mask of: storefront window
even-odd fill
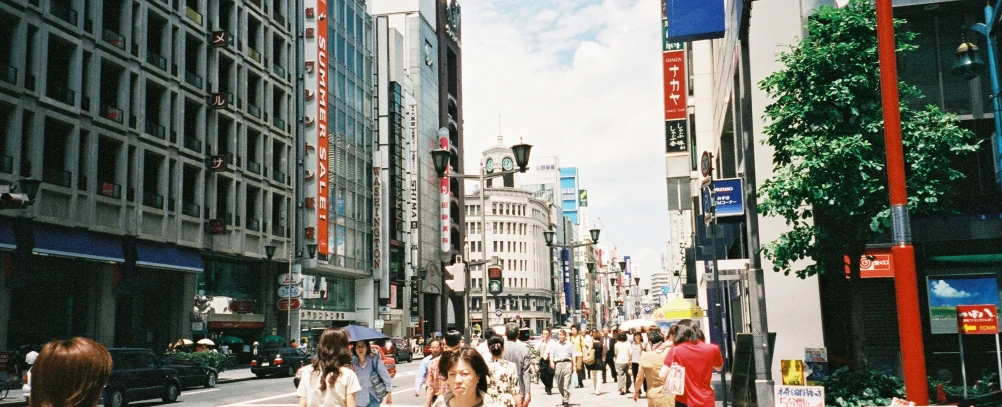
[[[355,299],[354,280],[337,278],[325,277],[307,276],[307,293],[304,297],[304,308],[315,310],[325,310],[345,312],[354,312],[355,308],[354,299]]]

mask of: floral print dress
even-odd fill
[[[506,407],[515,407],[515,400],[514,396],[519,393],[518,376],[514,364],[503,359],[493,358],[487,361],[488,368],[490,372],[490,377],[488,381],[487,399],[484,404],[491,404]]]

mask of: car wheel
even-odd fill
[[[116,390],[111,392],[107,398],[107,402],[105,404],[106,407],[122,407],[126,405],[122,391]]]
[[[408,363],[412,362],[413,358],[413,353],[409,354],[408,353],[407,363]]]
[[[171,403],[176,402],[179,396],[180,392],[178,387],[175,383],[170,383],[167,387],[166,392],[162,400],[166,403]]]
[[[204,385],[204,387],[209,388],[211,388],[215,386],[217,382],[217,374],[214,372],[208,372]]]
[[[296,370],[295,366],[291,365],[289,365],[284,373],[286,377],[291,377],[295,376],[296,372]]]

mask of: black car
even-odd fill
[[[163,364],[168,367],[177,370],[180,384],[184,388],[198,386],[203,386],[207,388],[211,388],[215,386],[217,382],[219,372],[216,368],[206,365],[183,354],[166,355],[163,359]]]
[[[287,347],[282,348],[264,349],[258,349],[258,354],[253,357],[250,363],[251,367],[251,372],[260,377],[270,374],[276,374],[290,377],[295,375],[297,370],[310,362],[310,356],[297,348]]]
[[[113,369],[101,398],[101,404],[107,407],[120,407],[129,402],[160,398],[166,403],[175,402],[179,397],[181,387],[177,370],[164,366],[151,349],[129,348],[114,348],[109,350],[113,361]]]
[[[406,339],[402,338],[392,338],[393,346],[393,355],[397,363],[407,362],[411,362],[413,359],[413,354],[410,345]]]

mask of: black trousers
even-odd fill
[[[639,370],[639,363],[631,363],[631,368],[633,375],[634,378],[636,378],[638,374]],[[646,395],[647,389],[647,382],[645,379],[643,385],[644,392]]]
[[[614,383],[618,380],[618,375],[615,367],[615,363],[614,358],[606,358],[603,366],[602,373],[603,382],[605,382],[607,377],[606,374],[606,367],[611,372]]]
[[[554,370],[550,366],[549,361],[545,360],[541,360],[539,363],[539,373],[540,379],[544,386],[546,392],[550,393],[553,387],[554,374]]]

